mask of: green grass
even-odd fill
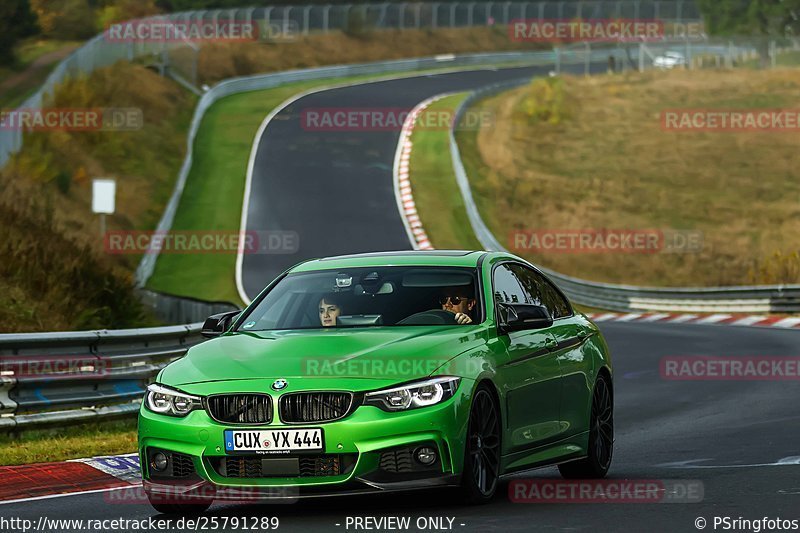
[[[27,431],[19,435],[0,434],[0,466],[60,461],[93,456],[118,454],[135,452],[137,448],[137,418],[131,417],[125,419],[76,425],[66,428]]]
[[[424,228],[433,246],[440,249],[481,249],[482,247],[473,232],[453,170],[449,142],[449,133],[447,129],[430,129],[416,128],[412,133],[411,140],[413,144],[409,164],[410,177],[415,203]],[[434,102],[428,109],[432,113],[443,111],[454,111],[468,94],[461,93]]]
[[[294,83],[271,89],[234,95],[218,101],[207,111],[199,128],[194,147],[194,160],[173,225],[175,231],[239,231],[247,166],[254,138],[261,123],[270,111],[292,96],[309,89],[385,77],[385,74]],[[236,253],[215,254],[160,254],[147,288],[165,293],[211,301],[227,301],[242,306],[235,284]],[[440,160],[432,163],[439,169],[450,169],[446,131],[434,132],[442,147],[436,155]],[[465,212],[452,228],[443,234],[442,239],[467,238],[463,228],[470,229]],[[454,193],[440,200],[442,206],[461,202],[456,188]],[[464,240],[460,247],[480,247],[475,241]],[[439,171],[431,167],[431,177],[435,177]],[[452,174],[449,179],[455,184]]]

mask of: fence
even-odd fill
[[[678,21],[696,21],[700,16],[693,0],[588,0],[583,1],[497,2],[419,2],[324,5],[281,6],[184,12],[138,20],[174,23],[189,23],[230,21],[255,24],[264,38],[279,40],[295,35],[346,30],[356,24],[377,29],[436,28],[449,28],[506,24],[511,20],[522,18],[654,18]],[[188,40],[153,42],[124,42],[110,41],[102,33],[87,42],[58,65],[39,90],[24,102],[19,108],[37,109],[42,107],[57,85],[68,78],[88,74],[98,68],[108,66],[118,61],[149,57],[166,69],[171,61],[183,67],[173,72],[179,80],[189,85],[196,84],[198,45]],[[22,149],[23,131],[0,129],[0,167],[4,166],[12,155]]]
[[[693,288],[664,288],[642,287],[594,282],[569,276],[544,268],[544,272],[551,277],[572,301],[595,308],[626,312],[645,312],[752,313],[800,313],[800,285],[748,286]],[[449,138],[453,167],[472,228],[479,242],[487,250],[507,251],[491,232],[483,220],[473,199],[469,181],[455,137],[455,127],[470,105],[481,99],[519,87],[530,82],[529,77],[489,86],[472,92],[459,106]],[[569,69],[590,73],[592,67],[605,66],[609,56],[628,61],[631,47],[635,52],[636,64],[643,68],[653,68],[653,61],[645,62],[640,58],[649,56],[655,46],[649,43],[599,45],[591,46],[586,43],[555,51],[555,71]],[[693,44],[694,55],[689,53],[687,67],[698,57],[711,57],[722,54],[731,65],[756,58],[758,43],[734,45],[728,42],[717,44],[711,43]],[[782,50],[798,50],[797,41],[789,43],[774,41],[769,48],[773,52],[772,63]],[[677,43],[661,43],[662,52],[675,47]]]
[[[129,330],[0,335],[0,430],[24,429],[48,425],[69,423],[128,415],[136,412],[146,386],[167,363],[185,354],[188,347],[200,342],[200,323],[181,326]]]
[[[763,39],[739,37],[735,38],[711,38],[704,35],[698,38],[666,39],[656,42],[598,43],[583,42],[557,47],[555,51],[555,72],[560,73],[562,64],[583,64],[585,73],[589,73],[590,65],[597,62],[608,61],[611,57],[618,71],[635,70],[642,71],[653,68],[686,68],[690,69],[711,68],[733,68],[758,64],[763,61],[773,68],[778,66],[781,56],[790,52],[800,52],[800,38]]]
[[[150,310],[157,319],[166,324],[183,324],[203,322],[208,317],[215,314],[238,310],[238,306],[228,302],[210,302],[187,297],[180,297],[148,290],[141,289],[138,293],[140,300],[146,308]]]
[[[195,110],[188,136],[187,152],[172,195],[156,229],[157,232],[168,232],[171,228],[193,160],[193,150],[194,140],[204,115],[215,102],[224,97],[243,92],[265,89],[287,83],[309,80],[319,80],[362,75],[419,71],[430,69],[453,67],[465,67],[475,65],[522,64],[552,64],[555,54],[551,52],[513,52],[434,57],[305,69],[262,75],[234,78],[221,82],[203,94]],[[143,257],[137,268],[135,277],[137,287],[143,287],[152,274],[159,255],[158,250],[153,250]]]

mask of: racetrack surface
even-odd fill
[[[702,503],[569,504],[565,503],[518,504],[510,502],[505,481],[491,504],[472,508],[460,504],[447,492],[425,492],[357,497],[333,497],[281,505],[247,505],[215,504],[206,514],[209,518],[279,516],[281,531],[364,531],[347,525],[347,517],[411,517],[412,532],[418,517],[454,518],[452,529],[464,531],[697,531],[695,520],[700,516],[709,521],[705,529],[713,532],[713,516],[800,519],[800,418],[797,381],[670,381],[660,377],[660,362],[664,356],[800,356],[800,332],[780,329],[677,324],[608,322],[600,324],[611,348],[615,370],[616,450],[609,477],[615,480],[700,480],[705,490]],[[418,77],[331,90],[304,97],[276,115],[260,140],[254,166],[247,230],[297,231],[301,240],[298,254],[244,255],[244,285],[251,298],[279,272],[304,258],[371,250],[407,249],[411,247],[396,206],[391,169],[399,132],[308,132],[298,121],[303,108],[382,107],[410,109],[429,96],[547,71],[531,68],[496,71],[478,71]],[[101,492],[0,505],[0,516],[38,521],[39,517],[86,519],[144,519],[157,515],[147,503],[111,503],[128,500],[124,495]],[[511,478],[559,479],[556,468],[549,468]],[[78,529],[61,527],[58,532]]]
[[[397,207],[393,183],[392,166],[400,134],[399,128],[393,131],[320,131],[304,118],[304,112],[337,109],[410,110],[420,102],[434,95],[455,91],[463,91],[499,82],[530,76],[547,74],[551,67],[525,67],[494,70],[489,69],[419,76],[367,83],[316,92],[302,97],[278,112],[267,125],[257,145],[252,174],[245,230],[249,232],[294,232],[298,237],[299,249],[290,253],[244,254],[242,264],[242,285],[249,299],[254,298],[268,283],[284,270],[301,261],[312,258],[370,251],[406,250],[412,247]]]
[[[609,477],[615,479],[667,480],[702,480],[705,498],[701,503],[555,504],[524,504],[510,503],[505,482],[491,504],[477,507],[460,506],[446,491],[360,497],[335,497],[278,505],[245,505],[215,504],[206,514],[210,516],[278,516],[282,531],[355,531],[345,528],[347,517],[386,516],[419,516],[452,517],[455,531],[551,530],[606,531],[696,531],[694,522],[697,517],[709,519],[709,532],[713,515],[758,519],[762,517],[800,519],[800,464],[769,465],[787,457],[800,456],[800,415],[797,408],[798,392],[797,381],[671,381],[660,378],[659,367],[661,357],[699,354],[725,356],[759,355],[780,357],[800,355],[800,332],[770,329],[691,325],[606,323],[602,326],[614,358],[616,406],[616,451]],[[38,520],[39,515],[55,518],[145,518],[158,515],[146,504],[111,504],[108,492],[0,505],[0,515]],[[555,467],[513,477],[559,478]],[[695,460],[700,468],[667,467],[663,464]]]

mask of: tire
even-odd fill
[[[500,413],[493,396],[486,386],[480,386],[476,391],[470,411],[466,440],[464,463],[461,482],[461,499],[467,504],[483,504],[489,502],[495,494],[499,481],[501,432]]]
[[[613,396],[609,378],[600,373],[595,385],[592,397],[592,407],[590,420],[588,454],[586,458],[580,460],[562,464],[558,467],[562,476],[567,479],[599,479],[605,477],[610,467],[613,455],[614,437],[613,406]]]

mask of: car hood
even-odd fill
[[[169,385],[181,385],[206,382],[248,379],[311,378],[368,378],[401,382],[428,376],[459,354],[485,344],[485,331],[479,326],[423,327],[410,326],[343,329],[295,330],[235,333],[217,338],[192,347],[184,357],[167,366],[159,378],[160,382]]]

